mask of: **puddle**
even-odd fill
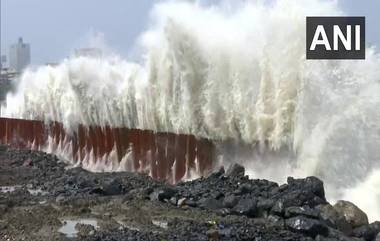
[[[152,220],[152,224],[156,226],[164,229],[168,229],[168,222],[160,220]]]
[[[21,188],[21,186],[14,185],[16,186],[0,186],[0,192],[3,193],[11,193],[15,191],[17,191],[15,190]]]
[[[98,223],[96,219],[86,218],[88,219],[63,219],[60,221],[64,224],[63,225],[58,231],[58,232],[63,234],[67,237],[70,238],[74,238],[76,237],[78,232],[75,227],[78,224],[84,224],[93,226],[95,229],[99,228]]]

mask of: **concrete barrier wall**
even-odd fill
[[[182,179],[192,171],[199,175],[206,175],[212,168],[214,161],[214,153],[215,149],[213,144],[210,140],[197,138],[191,135],[157,132],[136,129],[103,127],[95,126],[87,126],[79,125],[77,130],[72,133],[66,133],[62,124],[57,122],[45,123],[41,121],[0,118],[0,143],[6,145],[16,148],[27,149],[44,150],[49,145],[53,145],[52,152],[59,146],[70,146],[70,156],[74,162],[83,161],[90,152],[95,159],[95,162],[107,161],[107,157],[113,152],[119,163],[128,155],[132,160],[132,170],[144,172],[149,172],[152,177],[161,180],[167,180],[171,182],[176,182]]]

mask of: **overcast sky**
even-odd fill
[[[17,41],[18,37],[22,36],[25,42],[31,43],[32,53],[32,64],[41,64],[49,62],[57,62],[68,55],[74,49],[84,45],[94,33],[100,32],[104,34],[107,44],[122,56],[128,56],[129,51],[139,33],[146,29],[149,12],[155,1],[151,0],[0,0],[2,4],[1,17],[1,30],[2,54],[8,53],[9,45]],[[341,7],[350,15],[366,16],[367,41],[380,46],[380,0],[340,0]]]

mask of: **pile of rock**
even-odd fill
[[[264,220],[266,226],[277,226],[319,240],[355,240],[359,238],[370,241],[375,240],[380,230],[380,222],[368,223],[367,215],[356,206],[348,201],[339,201],[333,206],[326,201],[323,182],[315,177],[308,177],[304,179],[296,179],[289,177],[286,184],[280,186],[276,183],[265,180],[250,180],[244,173],[244,167],[234,164],[226,172],[222,169],[213,173],[208,177],[178,184],[177,186],[162,186],[157,188],[149,193],[149,199],[170,203],[180,207],[191,207],[209,210],[224,215],[235,215]]]

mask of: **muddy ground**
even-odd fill
[[[380,224],[376,222],[369,224],[366,215],[354,205],[348,202],[341,202],[333,206],[328,203],[324,196],[323,182],[314,177],[299,179],[288,178],[288,183],[280,186],[276,183],[265,180],[251,180],[244,176],[244,168],[235,164],[226,171],[222,169],[213,173],[208,177],[172,186],[156,181],[145,175],[129,173],[91,173],[79,168],[69,168],[55,156],[39,152],[13,150],[0,146],[0,240],[127,240],[319,240],[375,240],[380,229]]]

